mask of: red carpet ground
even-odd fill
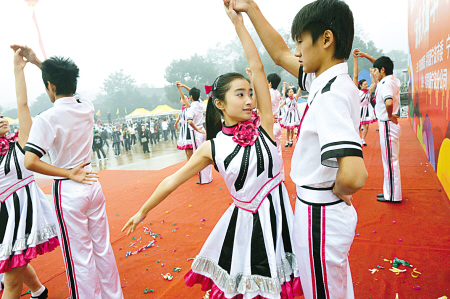
[[[407,119],[401,119],[403,134],[401,138],[400,161],[402,178],[403,202],[399,204],[377,203],[375,195],[382,192],[383,173],[377,126],[372,124],[366,141],[369,145],[364,148],[364,156],[369,175],[365,187],[354,196],[354,204],[359,216],[355,240],[350,252],[350,261],[356,298],[396,298],[396,292],[399,299],[414,298],[438,298],[445,295],[450,296],[450,270],[449,266],[450,246],[450,203],[412,129]],[[126,222],[146,200],[161,180],[181,167],[184,162],[159,171],[100,171],[101,182],[106,196],[112,243],[119,269],[125,298],[200,298],[204,295],[199,286],[189,288],[184,285],[183,275],[189,270],[191,261],[186,260],[195,257],[211,230],[232,200],[219,173],[215,172],[212,184],[201,186],[196,184],[197,178],[192,178],[150,213],[144,224],[139,226],[135,233],[126,237],[120,230]],[[50,298],[65,298],[69,296],[60,248],[31,262],[41,280],[50,290]],[[389,270],[392,266],[383,259],[391,260],[395,257],[407,261],[421,273],[418,278],[412,278],[412,268],[402,266],[398,268],[407,270],[397,275]],[[144,226],[162,236],[156,238],[156,246],[126,258],[126,252],[138,250],[154,238],[144,232]],[[282,149],[288,175],[293,148]],[[294,206],[295,186],[287,175],[286,183]],[[48,180],[41,180],[39,184],[47,195],[52,191]],[[163,280],[162,274],[171,273],[174,277],[172,281]],[[154,293],[143,294],[146,288],[154,289]],[[174,267],[182,268],[181,272],[173,272]],[[372,275],[369,269],[380,270]]]

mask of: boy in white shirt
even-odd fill
[[[348,68],[345,61],[350,55],[354,34],[353,15],[347,4],[338,0],[323,0],[315,1],[303,7],[294,19],[291,31],[292,37],[297,44],[294,56],[281,36],[266,20],[254,0],[231,0],[230,4],[235,10],[247,13],[267,51],[276,64],[281,66],[299,79],[299,86],[304,90],[309,91],[308,105],[300,124],[298,141],[292,158],[291,177],[297,187],[297,196],[293,235],[301,281],[305,299],[320,298],[354,298],[348,255],[354,236],[357,219],[356,211],[351,204],[352,195],[364,186],[367,176],[362,155],[361,140],[359,136],[360,107],[358,91],[348,74]],[[226,6],[229,0],[224,0]]]

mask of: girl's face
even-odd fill
[[[364,81],[361,85],[361,89],[367,89],[368,88],[368,84],[367,81]]]
[[[8,121],[1,113],[0,116],[0,137],[4,137],[10,130],[10,126]]]
[[[256,101],[253,97],[253,90],[250,84],[247,80],[243,79],[235,79],[230,83],[230,87],[225,96],[225,100],[226,101],[222,102],[216,99],[215,104],[223,113],[226,126],[231,126],[237,124],[238,122],[245,121],[251,118],[253,110],[256,106]]]
[[[291,89],[289,89],[288,92],[288,96],[292,98],[294,95],[294,91]]]

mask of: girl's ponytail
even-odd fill
[[[205,118],[206,126],[206,130],[207,140],[210,140],[216,137],[217,133],[221,131],[222,127],[221,115],[214,103],[213,97],[209,97],[208,99],[206,113],[206,120]]]

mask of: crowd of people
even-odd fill
[[[363,187],[368,176],[362,153],[361,124],[374,119],[366,107],[375,88],[375,113],[379,121],[384,175],[383,193],[377,197],[380,202],[401,202],[400,170],[398,164],[398,141],[401,131],[397,118],[399,99],[398,81],[393,75],[393,62],[386,56],[375,58],[358,50],[353,51],[354,59],[366,58],[373,63],[373,86],[349,77],[346,61],[351,54],[354,29],[352,12],[345,2],[337,0],[317,0],[303,7],[293,21],[292,36],[297,45],[294,55],[282,37],[267,21],[253,0],[224,0],[224,6],[240,40],[248,63],[248,79],[239,73],[226,73],[216,78],[211,86],[204,86],[209,98],[205,117],[199,89],[176,82],[183,110],[176,118],[117,124],[94,124],[94,107],[92,102],[76,93],[79,68],[70,58],[53,57],[41,62],[30,47],[13,45],[19,131],[11,135],[8,121],[0,114],[0,274],[4,274],[3,299],[19,299],[24,282],[31,290],[31,298],[46,299],[49,293],[29,264],[30,259],[61,246],[71,298],[123,298],[119,272],[112,250],[104,194],[90,163],[93,148],[99,160],[106,158],[103,146],[114,147],[116,157],[140,144],[145,154],[150,152],[150,145],[176,139],[177,148],[186,152],[187,163],[172,175],[164,179],[145,203],[121,230],[129,234],[145,219],[149,212],[189,178],[198,175],[200,185],[211,183],[213,166],[224,179],[233,201],[210,234],[185,277],[186,286],[200,284],[210,291],[210,298],[291,298],[302,295],[306,298],[355,298],[348,256],[355,234],[357,215],[352,203],[352,195]],[[242,20],[246,12],[267,51],[274,61],[298,79],[298,88],[309,93],[303,111],[299,110],[300,93],[291,84],[283,83],[283,98],[277,89],[282,79],[276,74],[266,75],[258,51]],[[37,116],[32,123],[28,107],[24,70],[27,63],[33,64],[41,70],[46,92],[54,106]],[[290,177],[296,186],[295,214],[286,187],[281,145],[282,126],[287,130],[287,146],[292,146],[295,133],[298,140],[293,151]],[[34,180],[33,172],[53,177],[53,210]],[[40,159],[49,153],[51,165]],[[332,18],[329,24],[322,21],[326,18]],[[363,126],[363,138],[368,130]]]

